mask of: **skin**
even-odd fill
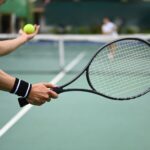
[[[39,105],[37,106],[44,104],[45,102],[49,102],[51,99],[52,98],[56,98],[58,97],[57,93],[56,93],[52,90],[51,89],[55,86],[50,83],[44,83],[43,82],[39,83],[33,84],[27,100],[28,100],[29,103],[35,105]],[[16,50],[16,49],[36,36],[38,32],[40,27],[36,25],[35,26],[35,32],[32,34],[27,34],[21,29],[20,28],[19,35],[16,39],[1,41],[0,42],[0,56],[3,56],[8,54]],[[10,92],[14,85],[15,81],[16,78],[8,74],[2,70],[0,70],[0,90]],[[4,0],[0,0],[0,5],[4,3]]]

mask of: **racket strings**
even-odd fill
[[[149,89],[150,77],[150,50],[148,45],[140,41],[134,40],[122,40],[124,41],[119,41],[110,45],[106,47],[96,55],[91,64],[89,68],[89,78],[92,85],[95,90],[101,93],[105,94],[109,96],[118,98],[123,96],[124,94],[124,98],[129,97],[135,96],[144,92]]]

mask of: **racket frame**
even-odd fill
[[[65,84],[61,86],[56,87],[51,90],[55,91],[58,94],[65,92],[76,91],[86,92],[96,94],[112,100],[129,100],[134,99],[146,94],[146,93],[150,92],[150,88],[149,88],[145,91],[144,92],[134,96],[123,98],[113,97],[96,91],[96,90],[92,85],[90,81],[89,74],[89,67],[93,60],[97,55],[99,53],[106,47],[116,42],[127,40],[135,40],[140,41],[144,43],[149,46],[150,46],[150,43],[148,41],[138,38],[130,37],[126,37],[128,38],[123,38],[117,39],[113,41],[106,44],[99,49],[97,51],[90,60],[83,70],[75,77],[71,80]],[[85,77],[86,75],[87,82],[89,86],[91,89],[72,88],[64,89],[64,88],[74,82],[84,73],[86,72],[86,73]],[[18,99],[20,107],[22,107],[28,104],[28,100],[27,102],[26,98],[20,98]]]
[[[93,60],[97,55],[99,53],[106,47],[116,42],[127,40],[135,40],[140,41],[150,46],[150,43],[149,42],[139,38],[134,38],[131,37],[127,38],[122,38],[118,39],[106,44],[99,49],[97,51],[93,56],[86,66],[85,67],[77,76],[67,83],[59,87],[54,88],[53,90],[58,94],[65,92],[76,91],[88,92],[102,96],[109,99],[116,100],[127,100],[134,99],[141,96],[146,94],[146,93],[150,92],[150,88],[145,91],[144,92],[134,96],[123,98],[113,97],[96,91],[96,90],[92,85],[90,81],[89,74],[89,67]],[[86,73],[86,77],[88,84],[91,89],[86,89],[74,88],[64,89],[64,88],[77,80],[85,71]]]

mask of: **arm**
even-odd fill
[[[15,39],[10,40],[0,41],[0,56],[6,55],[12,52],[22,45],[23,44],[30,40],[31,39],[37,34],[39,30],[39,26],[36,26],[35,24],[36,31],[32,34],[27,34],[21,30],[19,32],[20,36]]]
[[[50,101],[51,98],[57,98],[58,95],[53,91],[50,89],[54,87],[55,86],[49,83],[35,83],[37,84],[33,84],[30,92],[28,98],[28,102],[31,104],[36,105],[40,105],[46,102],[46,101]],[[16,78],[13,77],[9,75],[1,70],[0,71],[0,90],[6,91],[9,92],[13,89],[15,82]]]
[[[0,90],[6,91],[10,92],[13,87],[15,80],[15,78],[9,75],[1,70],[0,71]]]
[[[53,91],[50,89],[54,87],[52,84],[48,83],[36,83],[38,84],[33,84],[31,89],[29,93],[27,99],[28,97],[28,102],[35,105],[40,105],[46,102],[46,101],[50,101],[51,98],[57,98],[57,94]],[[35,26],[36,30],[33,34],[29,34],[29,35],[25,33],[21,30],[20,31],[20,36],[17,38],[12,40],[0,41],[0,56],[5,55],[13,51],[24,43],[28,41],[34,37],[38,32],[39,28],[39,26]],[[0,90],[6,91],[8,92],[12,92],[13,87],[14,89],[16,79],[17,78],[13,77],[1,70],[0,71]]]

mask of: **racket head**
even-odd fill
[[[149,92],[150,90],[150,43],[144,40],[137,38],[124,38],[122,39],[116,40],[110,43],[105,45],[100,49],[98,50],[89,63],[87,68],[86,71],[86,75],[89,85],[95,93],[114,100],[127,100],[136,98],[141,96]]]
[[[150,92],[150,85],[149,87],[150,81],[150,43],[141,39],[137,38],[125,38],[117,40],[105,45],[97,51],[85,68],[73,79],[67,83],[53,90],[59,94],[60,93],[70,91],[80,91],[89,92],[100,95],[113,100],[128,100],[136,98],[141,96],[149,92]],[[86,89],[62,89],[72,83],[80,77],[85,71],[86,73],[87,81],[92,90]],[[19,103],[21,107],[25,106],[29,102],[24,98],[19,98]],[[115,55],[112,57],[108,55],[111,53]]]

